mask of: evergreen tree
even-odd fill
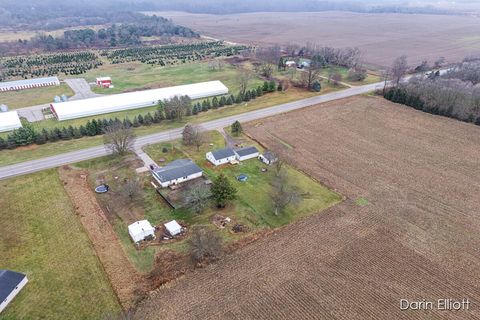
[[[193,115],[197,115],[199,112],[197,106],[197,105],[196,103],[193,107],[192,113]]]
[[[321,83],[319,81],[315,81],[312,85],[312,90],[316,92],[320,92],[321,90]]]
[[[40,133],[43,137],[44,140],[47,141],[48,141],[48,132],[44,127]]]
[[[208,98],[206,101],[207,108],[210,109],[211,109],[212,106],[210,101]]]
[[[73,130],[72,135],[74,139],[78,139],[82,137],[82,135],[79,129],[80,128],[74,127]]]
[[[81,125],[79,129],[81,135],[83,136],[87,136],[88,134],[88,132],[85,126],[83,125]]]
[[[238,104],[242,102],[243,100],[243,95],[240,93],[239,93],[236,98],[235,101],[236,104]]]
[[[135,116],[133,120],[132,126],[135,128],[140,127],[141,125],[139,121],[137,116]]]
[[[250,91],[251,95],[251,99],[253,100],[257,98],[257,94],[255,89],[253,89]]]
[[[226,105],[233,105],[234,101],[235,101],[233,97],[232,99],[233,96],[231,96],[233,95],[229,96],[226,102]]]
[[[237,119],[231,126],[231,132],[234,136],[238,136],[239,134],[243,132],[243,130],[240,122]]]
[[[228,202],[234,200],[236,197],[237,190],[233,187],[227,177],[222,173],[214,180],[214,181],[211,187],[212,196],[218,208],[224,208]]]
[[[12,135],[8,135],[7,138],[7,149],[15,149],[17,146],[15,139]]]
[[[213,109],[217,109],[219,106],[219,102],[217,97],[215,96],[212,100],[212,107]]]
[[[68,140],[72,139],[73,136],[72,136],[67,128],[63,127],[61,131],[61,132],[60,136],[62,140]]]
[[[124,119],[123,124],[125,128],[129,128],[132,127],[132,123],[129,119],[128,117]],[[155,112],[155,116],[157,113],[158,112]]]
[[[269,83],[266,81],[264,81],[262,89],[263,92],[268,92],[269,90]]]
[[[156,123],[160,123],[162,120],[160,113],[157,110],[154,114],[153,118],[153,122]],[[131,126],[131,122],[130,121],[130,125],[129,127]]]
[[[263,90],[261,86],[259,86],[258,88],[257,86],[256,93],[257,93],[257,97],[259,97],[263,95]]]
[[[151,114],[150,113],[150,112],[145,116],[144,121],[145,125],[149,126],[150,125],[153,123],[153,118]]]
[[[47,140],[43,134],[39,133],[38,135],[37,133],[34,139],[34,143],[38,145],[46,144]]]
[[[139,125],[143,125],[145,124],[144,119],[144,118],[141,114],[139,115],[138,116],[138,122],[141,124]]]
[[[273,80],[269,82],[268,89],[269,92],[274,92],[276,88],[275,80],[274,82]]]
[[[202,103],[202,111],[206,111],[208,110],[208,106],[206,101],[205,99]]]
[[[0,136],[0,150],[6,149],[7,147],[7,141],[6,141],[2,138]]]
[[[96,126],[91,122],[93,121],[87,121],[86,125],[85,126],[85,131],[87,136],[95,136],[96,134]],[[51,135],[52,137],[56,135]],[[60,137],[57,137],[57,141],[58,139]],[[52,132],[51,132],[52,134],[54,133]]]
[[[226,105],[226,100],[225,96],[222,96],[219,101],[219,107],[222,107]]]
[[[247,91],[246,92],[243,98],[243,101],[247,102],[251,100],[251,94],[249,90]]]

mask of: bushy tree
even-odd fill
[[[229,201],[236,199],[236,195],[237,191],[232,185],[226,176],[222,172],[214,181],[211,188],[212,196],[218,208],[224,208]]]
[[[239,136],[243,131],[243,129],[240,122],[237,119],[231,126],[231,133],[235,136]]]

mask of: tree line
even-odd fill
[[[402,74],[407,69],[406,64],[406,58],[398,59],[392,68],[394,77],[384,92],[384,97],[390,101],[407,105],[419,110],[430,113],[454,118],[462,121],[474,123],[480,126],[480,87],[478,87],[480,76],[480,61],[474,62],[464,62],[453,67],[442,76],[439,71],[434,71],[426,75],[413,77],[409,80],[404,82],[400,81]]]
[[[169,100],[159,101],[156,112],[149,112],[145,115],[134,116],[133,119],[126,118],[122,120],[117,118],[111,119],[95,119],[87,121],[85,125],[60,127],[49,129],[44,128],[40,131],[36,130],[33,125],[23,120],[23,127],[15,130],[4,138],[0,137],[0,150],[7,149],[14,149],[18,147],[34,144],[41,145],[47,143],[76,139],[84,137],[89,137],[105,134],[106,128],[116,125],[121,125],[125,128],[135,128],[160,123],[166,120],[180,121],[186,116],[192,116],[212,109],[216,109],[250,100],[267,93],[275,91],[276,86],[276,82],[265,82],[264,85],[251,90],[247,90],[245,94],[231,95],[227,96],[215,97],[194,103],[188,96],[175,97]]]

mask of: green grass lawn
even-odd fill
[[[106,313],[117,313],[121,308],[88,238],[75,214],[74,209],[54,169],[43,172],[0,182],[0,222],[1,240],[0,245],[1,268],[26,273],[30,281],[1,315],[1,319],[102,319]]]
[[[377,75],[373,73],[370,71],[368,71],[367,78],[362,81],[350,81],[348,78],[348,68],[337,66],[333,66],[335,67],[332,67],[334,71],[339,73],[342,77],[341,81],[354,86],[357,86],[369,84],[376,83],[381,81],[381,78]],[[322,70],[321,75],[325,77],[328,77],[329,71],[328,67]]]
[[[63,83],[58,86],[52,86],[39,88],[35,88],[17,91],[5,92],[0,93],[0,104],[6,104],[11,110],[26,107],[38,105],[45,104],[52,102],[55,96],[60,96],[64,94],[68,97],[72,96],[74,93],[70,87],[66,84]]]
[[[147,127],[136,128],[135,132],[137,136],[145,135],[173,128],[180,127],[188,123],[199,123],[225,117],[239,114],[293,101],[310,97],[319,94],[292,87],[285,92],[276,92],[267,94],[247,103],[222,108],[201,113],[195,116],[186,117],[181,121],[167,121]],[[2,166],[45,157],[67,152],[100,145],[103,143],[103,138],[98,136],[96,137],[86,137],[76,140],[63,141],[54,143],[48,143],[44,145],[33,145],[12,150],[4,150],[0,151],[0,166]],[[77,126],[84,124],[89,120],[103,118],[112,118],[117,117],[121,119],[128,117],[132,120],[135,115],[144,114],[155,111],[155,107],[146,108],[85,118],[59,122],[55,120],[49,120],[33,123],[33,127],[39,132],[44,128],[50,129],[56,127],[60,127],[72,125]],[[324,94],[341,89],[343,87],[324,86],[320,94]],[[1,133],[0,137],[6,137],[9,133]]]
[[[208,62],[202,62],[188,63],[162,67],[162,66],[144,64],[139,62],[121,64],[107,64],[103,65],[97,69],[89,70],[84,76],[88,82],[94,82],[96,77],[103,76],[111,76],[114,88],[108,89],[97,87],[92,88],[95,93],[108,94],[118,93],[142,89],[148,89],[165,87],[179,85],[190,84],[207,81],[220,80],[228,87],[231,92],[236,94],[238,90],[237,76],[240,70],[230,64],[226,64],[222,70],[213,71],[208,66]],[[256,77],[252,79],[250,86],[255,87],[263,83],[261,79]]]

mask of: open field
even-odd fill
[[[478,281],[480,274],[480,223],[478,219],[480,183],[478,160],[480,156],[480,128],[450,119],[430,115],[374,97],[353,97],[254,122],[245,127],[248,133],[270,148],[287,157],[293,164],[346,196],[348,200],[319,214],[304,219],[227,257],[222,261],[187,276],[157,291],[138,308],[136,319],[196,319],[200,318],[265,319],[480,319],[480,293]],[[450,298],[458,300],[467,298],[471,300],[470,310],[450,311],[399,311],[399,301],[403,298],[411,300]]]
[[[101,319],[105,314],[118,312],[120,307],[106,275],[75,213],[74,207],[67,196],[55,170],[48,170],[43,172],[0,182],[0,222],[0,233],[1,237],[0,248],[0,267],[26,273],[29,279],[29,283],[1,315],[2,319],[83,319]]]
[[[369,14],[342,12],[297,13],[257,13],[222,15],[194,14],[179,12],[162,12],[161,15],[170,18],[175,22],[192,28],[211,37],[243,43],[268,44],[284,44],[295,43],[303,45],[310,42],[337,47],[359,47],[364,54],[364,59],[369,65],[380,66],[389,66],[395,57],[405,54],[409,56],[411,64],[418,63],[425,59],[432,63],[441,56],[452,62],[460,60],[466,55],[479,50],[477,37],[480,32],[479,17],[467,16],[426,15],[410,14]]]
[[[55,96],[60,96],[64,94],[68,97],[72,97],[74,93],[70,87],[66,84],[62,84],[58,86],[54,86],[21,90],[17,91],[5,92],[0,93],[0,104],[6,104],[11,110],[26,107],[38,105],[45,104],[52,102]]]

